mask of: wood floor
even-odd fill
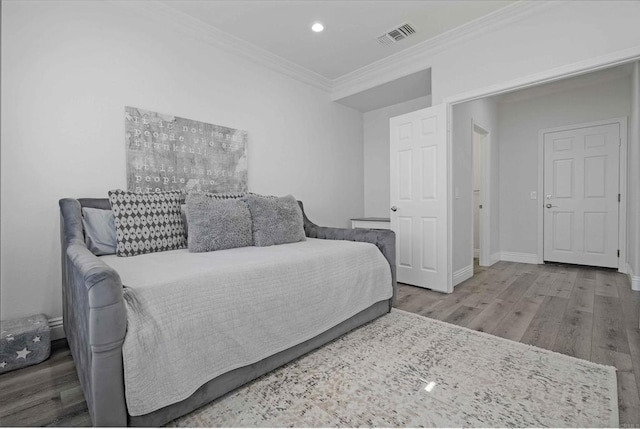
[[[620,421],[621,427],[640,427],[640,331],[639,327],[640,293],[631,291],[627,277],[610,270],[551,264],[534,265],[500,262],[489,268],[475,267],[476,276],[457,286],[453,294],[446,295],[406,285],[399,285],[397,307],[426,316],[599,363],[617,367]],[[67,345],[63,340],[54,343],[51,357],[41,364],[8,373],[0,376],[0,426],[90,426],[90,420]]]
[[[45,361],[36,365],[0,375],[0,426],[61,426],[65,427],[76,426],[91,426],[91,422],[82,390],[81,390],[69,349],[65,340],[58,340],[53,342],[51,356]]]

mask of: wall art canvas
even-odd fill
[[[140,193],[180,190],[184,192],[195,190],[210,192],[246,192],[248,175],[247,166],[247,132],[230,128],[126,106],[125,111],[125,122],[127,165],[127,184],[128,190]]]

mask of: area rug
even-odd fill
[[[216,401],[172,422],[167,426],[248,427],[614,427],[619,425],[615,368],[596,364],[394,309],[392,312],[230,393]]]

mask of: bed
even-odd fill
[[[205,404],[246,383],[390,311],[395,295],[395,236],[392,231],[319,227],[309,220],[303,210],[305,241],[262,248],[245,248],[193,254],[184,249],[126,258],[94,255],[85,244],[81,208],[86,207],[110,210],[108,199],[69,199],[60,199],[64,322],[65,331],[94,426],[160,426]]]

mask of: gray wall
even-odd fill
[[[364,211],[366,217],[389,217],[390,197],[390,137],[389,118],[431,106],[431,96],[424,96],[409,101],[378,109],[365,113],[363,118],[364,152]]]
[[[501,252],[513,252],[533,255],[537,254],[537,239],[538,205],[542,196],[538,195],[538,200],[530,200],[530,191],[537,191],[538,183],[538,132],[542,129],[625,116],[629,117],[631,113],[631,82],[629,78],[622,78],[603,82],[580,88],[571,89],[520,101],[498,103],[498,137],[500,149],[500,248]]]

